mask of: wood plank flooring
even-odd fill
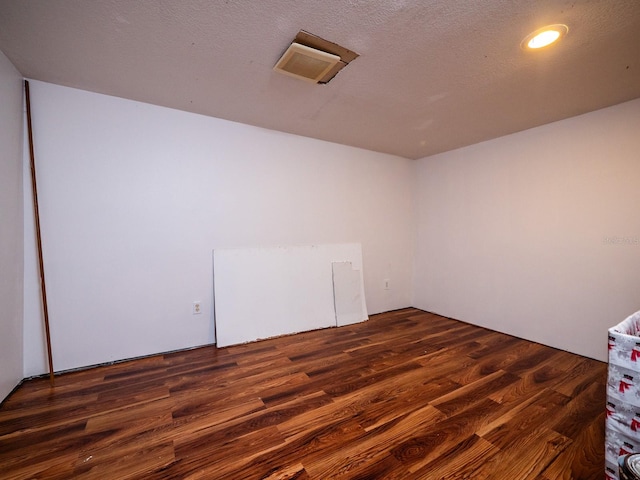
[[[0,479],[334,479],[485,479],[516,480],[602,479],[604,466],[604,428],[606,364],[418,310],[406,309],[373,316],[367,323],[322,330],[221,349],[209,347],[151,357],[58,376],[53,390],[46,379],[27,380],[0,407]]]

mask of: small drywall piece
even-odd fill
[[[215,249],[213,253],[214,269],[214,293],[216,332],[216,343],[220,347],[283,335],[366,320],[367,315],[362,276],[362,259],[361,244],[343,244],[226,249]],[[338,299],[340,324],[336,322],[337,317],[334,278],[334,263],[348,262],[348,266],[337,267]],[[360,314],[355,314],[355,298],[359,298]],[[359,284],[359,292],[354,291]],[[357,274],[357,281],[352,277]]]
[[[348,325],[363,321],[367,319],[366,305],[364,301],[362,278],[362,270],[354,269],[352,262],[332,262],[334,303],[336,320],[336,326]]]

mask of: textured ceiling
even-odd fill
[[[264,1],[232,0],[0,0],[0,48],[25,77],[155,104],[415,159],[482,141],[640,97],[640,0],[573,1],[529,0],[276,0]],[[273,72],[272,67],[299,30],[306,30],[361,54],[327,85],[314,85]],[[526,34],[548,23],[566,23],[570,32],[556,48],[537,52],[523,52],[518,45]]]

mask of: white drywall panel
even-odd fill
[[[368,319],[364,294],[361,260],[355,265],[352,261],[332,262],[333,297],[335,310],[336,326],[342,326],[357,323]]]
[[[345,261],[357,265],[362,273],[361,247],[358,243],[327,245],[289,246],[214,250],[214,293],[217,346],[225,346],[292,333],[336,326],[336,315],[332,263],[336,261]],[[359,300],[364,297],[364,290],[359,292]],[[366,320],[366,305],[363,314]]]

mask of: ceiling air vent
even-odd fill
[[[277,63],[274,68],[278,72],[308,81],[315,83],[322,79],[329,70],[340,61],[340,57],[329,53],[299,44],[294,42],[289,47]]]
[[[351,61],[357,57],[357,53],[304,31],[300,31],[293,42],[274,66],[275,71],[313,83],[328,83],[343,68]]]

